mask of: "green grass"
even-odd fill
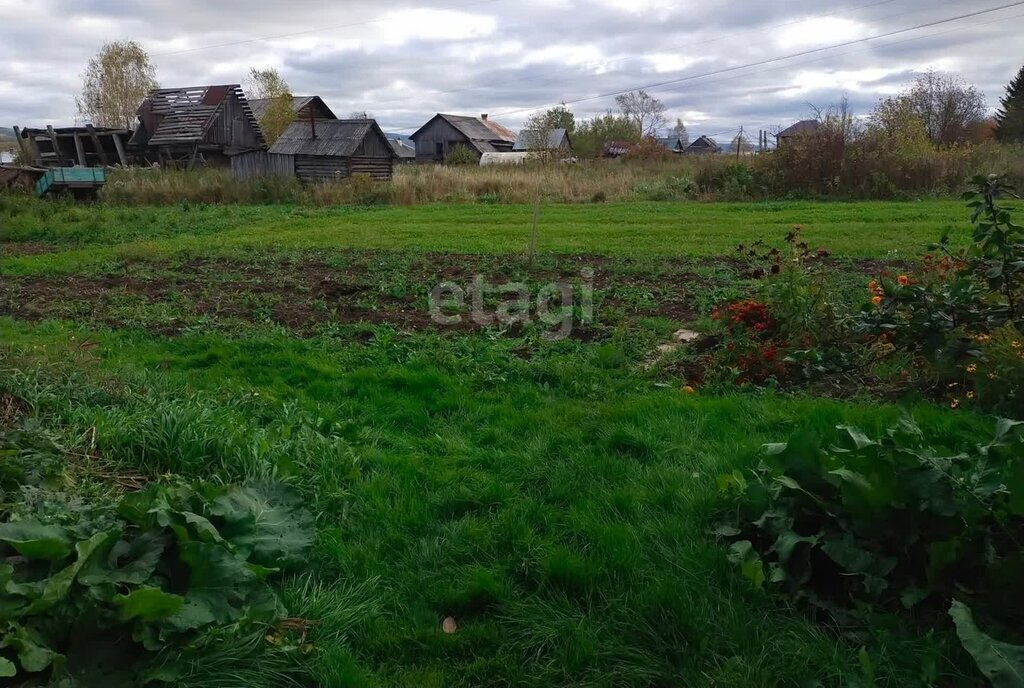
[[[3,265],[9,274],[68,273],[127,259],[168,257],[177,254],[231,257],[270,253],[351,248],[476,253],[517,253],[525,251],[531,224],[532,207],[474,205],[371,209],[343,208],[298,208],[291,206],[177,206],[150,208],[122,208],[99,206],[94,209],[8,201],[4,240],[51,243],[63,251],[58,255],[8,257]],[[969,232],[961,204],[947,200],[897,203],[833,203],[787,202],[716,204],[686,203],[651,203],[544,206],[540,216],[538,250],[545,252],[621,256],[711,256],[729,254],[737,245],[758,239],[777,241],[795,225],[803,226],[805,239],[845,257],[910,256],[948,230],[954,239],[967,239]]]
[[[471,206],[362,210],[275,207],[123,209],[26,206],[6,222],[4,241],[45,242],[66,251],[3,258],[9,284],[33,276],[103,274],[149,280],[195,277],[205,290],[143,299],[113,284],[91,302],[71,295],[41,322],[0,317],[0,390],[26,400],[31,415],[73,446],[89,440],[111,462],[138,471],[229,481],[272,476],[295,483],[317,515],[318,542],[306,572],[284,584],[289,613],[313,620],[306,684],[338,686],[863,686],[862,647],[873,662],[876,685],[978,684],[947,626],[930,631],[890,617],[842,633],[745,584],[710,531],[720,506],[715,475],[755,464],[761,443],[784,440],[794,430],[851,423],[877,433],[898,416],[898,407],[852,393],[848,402],[770,393],[685,395],[679,378],[640,363],[680,322],[646,306],[673,293],[666,285],[688,271],[701,280],[692,297],[696,312],[750,287],[719,262],[666,267],[664,256],[730,256],[736,243],[778,238],[794,224],[804,224],[809,239],[848,257],[908,257],[947,228],[966,235],[964,212],[956,202],[897,204],[653,204],[544,207],[538,275],[516,267],[528,233],[529,207]],[[420,297],[434,275],[416,264],[448,265],[427,251],[484,255],[452,257],[452,264],[480,260],[485,272],[536,281],[568,260],[550,253],[608,254],[603,294],[621,300],[596,341],[543,341],[533,330],[507,337],[492,331],[453,335],[382,325],[324,325],[298,333],[260,316],[273,306],[266,284],[295,276],[310,251],[340,272],[355,274],[353,249],[402,249],[373,255],[361,275],[379,308],[390,294]],[[926,432],[949,445],[971,441],[989,420],[921,403],[912,408]],[[251,258],[242,320],[193,308],[238,281],[245,262],[188,267],[189,256]],[[276,685],[274,675],[260,676],[247,653],[212,658],[199,685]],[[161,322],[185,322],[174,338],[161,335]],[[440,630],[446,615],[459,623],[454,635]]]

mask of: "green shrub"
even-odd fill
[[[268,580],[281,571],[302,564],[312,543],[313,521],[292,489],[269,481],[236,486],[158,482],[114,500],[86,502],[77,491],[60,489],[69,482],[63,450],[38,432],[0,432],[0,480],[6,512],[0,530],[0,666],[0,674],[22,685],[146,685],[154,681],[175,681],[189,673],[191,659],[208,651],[211,637],[260,637],[285,614]]]
[[[455,146],[450,149],[445,157],[445,164],[450,165],[475,165],[479,163],[479,157],[466,146],[460,144]]]
[[[990,441],[947,448],[926,437],[908,415],[883,435],[874,439],[856,427],[839,426],[837,436],[823,439],[812,433],[798,433],[785,443],[766,446],[765,457],[756,471],[719,475],[719,490],[734,499],[715,531],[730,541],[729,557],[752,586],[777,590],[839,619],[866,618],[881,611],[912,611],[919,619],[939,620],[956,595],[1001,628],[1020,630],[1024,596],[1020,583],[1024,574],[1024,423],[1000,419]]]

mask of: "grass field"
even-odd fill
[[[806,427],[824,431],[841,422],[879,431],[898,416],[897,406],[844,389],[842,401],[782,393],[686,394],[673,360],[651,360],[652,352],[678,328],[700,322],[716,302],[743,294],[752,286],[732,256],[736,243],[780,239],[796,223],[809,241],[832,250],[835,277],[859,295],[867,274],[893,261],[909,260],[944,231],[964,240],[970,228],[959,202],[831,204],[621,204],[543,207],[535,265],[524,262],[532,209],[528,206],[435,206],[388,209],[198,206],[143,208],[54,206],[1,198],[4,251],[0,289],[0,392],[24,402],[24,410],[73,446],[85,446],[125,470],[230,481],[273,476],[294,482],[317,515],[318,541],[306,572],[285,582],[284,597],[291,615],[313,620],[311,653],[295,680],[323,686],[867,686],[862,656],[869,656],[875,685],[977,685],[978,680],[948,627],[931,632],[889,617],[838,632],[744,583],[710,532],[719,503],[716,474],[757,463],[759,446]],[[542,325],[438,327],[425,316],[429,289],[446,278],[465,284],[478,272],[492,282],[523,281],[531,294],[548,281],[593,282],[594,320],[559,342],[544,339]],[[987,418],[919,403],[913,414],[935,439],[954,445],[991,424]],[[275,685],[256,659],[225,658],[189,685]],[[459,624],[455,634],[441,631],[448,615]]]

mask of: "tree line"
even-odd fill
[[[815,112],[819,121],[839,122],[851,138],[865,126],[898,138],[942,147],[992,138],[1005,143],[1024,142],[1024,66],[1006,88],[994,117],[988,118],[985,97],[979,90],[956,75],[927,71],[900,93],[880,101],[866,120],[853,116],[845,105]],[[563,128],[570,134],[576,154],[584,157],[597,156],[607,140],[633,143],[663,134],[681,139],[684,146],[690,143],[686,125],[680,118],[670,125],[665,103],[642,89],[616,96],[616,109],[579,121],[564,104],[533,114],[523,129],[536,139],[531,147],[546,148],[549,131]],[[105,44],[89,62],[82,76],[82,90],[76,101],[81,118],[98,126],[134,129],[137,106],[158,85],[155,69],[146,50],[136,41],[117,41]],[[273,142],[295,118],[289,86],[276,69],[251,69],[245,90],[253,97],[271,100],[260,121],[267,142]],[[731,149],[750,147],[739,135],[732,140]],[[363,111],[353,116],[370,117]]]

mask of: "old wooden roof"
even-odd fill
[[[256,132],[260,132],[258,123],[249,106],[239,84],[154,89],[139,108],[139,116],[147,130],[152,132],[147,144],[154,146],[201,142],[226,100],[232,96],[237,97],[241,104],[244,115]]]
[[[809,133],[816,131],[820,128],[821,124],[818,120],[809,119],[807,120],[802,120],[790,126],[778,134],[776,138],[784,138],[800,134]]]
[[[498,123],[485,117],[477,117],[439,113],[411,136],[414,140],[418,133],[437,117],[442,118],[455,128],[474,144],[482,152],[498,150],[487,143],[493,141],[514,143],[516,139],[516,134]]]
[[[374,119],[337,120],[317,119],[315,123],[315,137],[310,121],[294,121],[280,136],[268,151],[274,154],[285,154],[342,157],[352,156],[366,137],[375,132],[380,135],[382,140],[387,140]]]
[[[293,111],[299,112],[308,105],[312,104],[318,112],[317,118],[336,119],[336,115],[330,109],[319,96],[292,96],[291,104]],[[253,113],[257,120],[262,119],[267,109],[270,105],[273,99],[264,98],[262,99],[247,99]]]

